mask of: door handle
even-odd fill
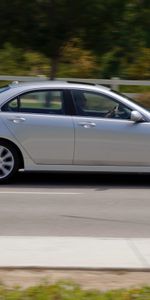
[[[9,121],[10,121],[17,124],[18,123],[20,123],[26,121],[26,119],[22,117],[18,117],[14,118],[10,118]]]
[[[78,125],[85,128],[89,128],[96,127],[96,123],[92,122],[82,122],[78,123]]]

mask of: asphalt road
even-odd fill
[[[83,174],[29,173],[20,173],[16,179],[8,185],[0,185],[0,236],[7,236],[65,236],[112,237],[119,237],[123,238],[130,237],[150,237],[150,175],[133,175],[87,174]]]

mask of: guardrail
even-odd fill
[[[32,76],[14,76],[4,75],[0,75],[0,81],[24,81],[28,82],[31,81],[35,81],[48,80],[47,77],[43,76],[36,76],[38,77]]]
[[[114,77],[110,79],[94,79],[68,78],[56,78],[56,80],[67,81],[81,82],[92,83],[102,85],[107,85],[111,87],[112,89],[117,91],[119,90],[119,86],[123,85],[134,86],[150,86],[150,80],[126,80],[115,77]],[[0,77],[0,81],[27,81],[25,82],[34,81],[40,81],[49,80],[47,77],[43,76],[39,76],[35,77],[31,76],[7,76],[1,75]]]
[[[70,78],[59,78],[57,79],[64,80],[71,80],[79,82],[86,82],[98,84],[103,85],[108,85],[114,90],[119,91],[119,86],[123,85],[138,86],[150,86],[150,80],[125,80],[118,78],[114,77],[110,79],[88,79]]]

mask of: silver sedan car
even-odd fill
[[[18,170],[31,171],[58,171],[127,172],[150,172],[150,113],[145,109],[136,104],[125,97],[106,88],[101,86],[68,82],[54,81],[34,83],[15,83],[0,89],[0,182],[7,180],[13,176]]]

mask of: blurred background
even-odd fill
[[[0,75],[13,75],[40,76],[44,75],[51,79],[56,77],[91,78],[106,78],[118,77],[122,79],[150,80],[150,0],[41,0],[0,0]],[[125,92],[140,93],[138,100],[147,103],[150,108],[150,86],[124,86],[120,88],[121,92]],[[1,85],[5,83],[0,82]]]

